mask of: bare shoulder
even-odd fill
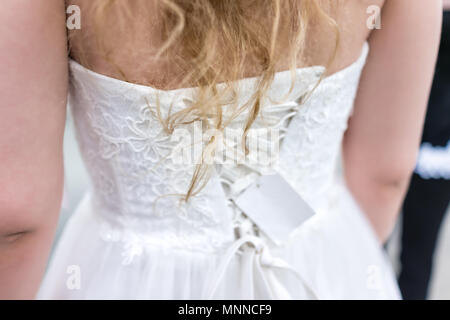
[[[400,72],[399,77],[403,74],[406,75],[414,70],[419,73],[428,74],[430,69],[434,65],[437,48],[439,43],[442,19],[442,0],[425,1],[415,0],[387,0],[381,13],[382,24],[380,30],[374,30],[370,36],[369,41],[372,49],[369,58],[378,61],[378,70],[382,70],[383,66],[396,65]]]
[[[409,35],[409,37],[416,37],[420,39],[422,36],[428,34],[429,32],[436,33],[436,29],[440,28],[443,4],[442,0],[423,1],[417,0],[386,0],[386,2],[382,12],[382,19],[386,22],[385,24],[387,28],[383,28],[384,33],[403,35]]]
[[[10,82],[21,77],[26,77],[32,81],[32,77],[48,74],[46,68],[57,70],[60,65],[62,69],[67,62],[65,58],[67,52],[66,47],[66,24],[65,5],[63,0],[36,0],[32,1],[24,0],[2,0],[2,4],[0,12],[0,20],[2,24],[2,28],[0,28],[0,61],[9,66],[3,73],[0,81],[6,81]],[[14,73],[14,75],[8,76],[8,73]]]
[[[65,30],[65,4],[64,0],[37,0],[33,1],[21,0],[2,0],[2,10],[0,10],[0,17],[2,20],[2,27],[0,30],[0,34],[3,38],[9,36],[9,37],[26,36],[30,38],[34,38],[38,40],[46,36],[51,36],[47,32],[43,33],[43,31],[50,30],[50,27],[60,26],[53,30],[53,35],[60,34],[64,34]],[[10,33],[14,30],[14,34]]]
[[[450,10],[450,0],[443,0],[444,8],[446,10]]]

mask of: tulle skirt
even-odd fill
[[[67,224],[51,260],[50,264],[37,296],[38,299],[289,299],[400,299],[400,294],[389,261],[362,212],[345,186],[335,185],[336,201],[330,211],[314,216],[296,229],[289,242],[282,247],[270,247],[270,257],[260,255],[253,249],[230,255],[228,251],[204,252],[180,248],[171,248],[156,243],[148,248],[130,263],[124,264],[123,246],[120,242],[107,241],[101,236],[102,220],[92,209],[90,194],[86,195]]]

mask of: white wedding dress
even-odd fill
[[[277,72],[268,96],[276,100],[288,93],[288,99],[282,102],[266,99],[262,106],[263,119],[259,116],[254,124],[255,128],[266,126],[282,130],[278,160],[275,169],[314,210],[316,214],[294,229],[287,242],[275,246],[263,232],[255,235],[249,227],[249,221],[230,200],[236,194],[250,186],[259,168],[242,165],[218,165],[205,188],[186,203],[169,194],[185,193],[191,180],[194,165],[178,164],[171,155],[177,141],[165,132],[156,116],[154,107],[159,99],[162,116],[186,107],[192,100],[195,88],[164,90],[128,83],[90,71],[74,61],[70,61],[71,80],[69,102],[74,117],[80,149],[91,178],[91,187],[67,224],[54,253],[37,297],[41,299],[333,299],[399,299],[400,294],[390,265],[363,213],[346,187],[339,169],[341,145],[369,48],[366,42],[359,58],[348,67],[323,79],[304,104],[298,102],[317,82],[324,70],[321,66],[296,69],[296,86],[289,92],[291,77],[290,71]],[[242,101],[249,97],[256,78],[237,80]],[[245,117],[244,113],[230,125],[239,127]],[[240,236],[235,236],[235,227],[240,227]]]

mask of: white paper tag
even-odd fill
[[[281,245],[283,242],[287,241],[292,231],[316,213],[279,173],[270,175],[262,175],[250,186],[233,200],[236,204],[258,227],[262,231],[277,245]]]

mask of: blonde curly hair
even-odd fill
[[[161,45],[151,58],[170,62],[185,71],[177,87],[198,87],[194,103],[181,110],[169,115],[167,119],[160,119],[165,131],[170,135],[179,124],[186,123],[186,119],[200,121],[205,128],[223,131],[232,119],[246,109],[249,113],[242,131],[242,147],[247,153],[246,140],[247,133],[260,112],[261,102],[272,82],[281,62],[288,62],[292,74],[291,91],[295,82],[295,70],[306,47],[306,40],[309,26],[317,21],[324,21],[336,30],[336,46],[328,61],[330,65],[335,56],[339,40],[339,34],[337,26],[324,7],[324,1],[308,0],[157,0],[158,15],[161,19]],[[96,0],[95,5],[95,25],[97,44],[103,53],[103,57],[116,68],[126,82],[126,74],[109,56],[109,52],[102,41],[106,18],[112,9],[121,13],[123,19],[118,19],[117,23],[129,23],[133,21],[131,13],[128,9],[128,1],[112,0]],[[250,63],[257,67],[258,81],[251,98],[243,105],[238,105],[237,100],[229,97],[237,97],[238,93],[234,80],[247,77],[244,66]],[[189,188],[184,196],[185,201],[196,194],[205,186],[210,165],[202,162],[196,166]],[[232,117],[224,118],[224,108],[232,108]],[[214,136],[206,144],[213,144]],[[330,6],[337,1],[328,1]]]

